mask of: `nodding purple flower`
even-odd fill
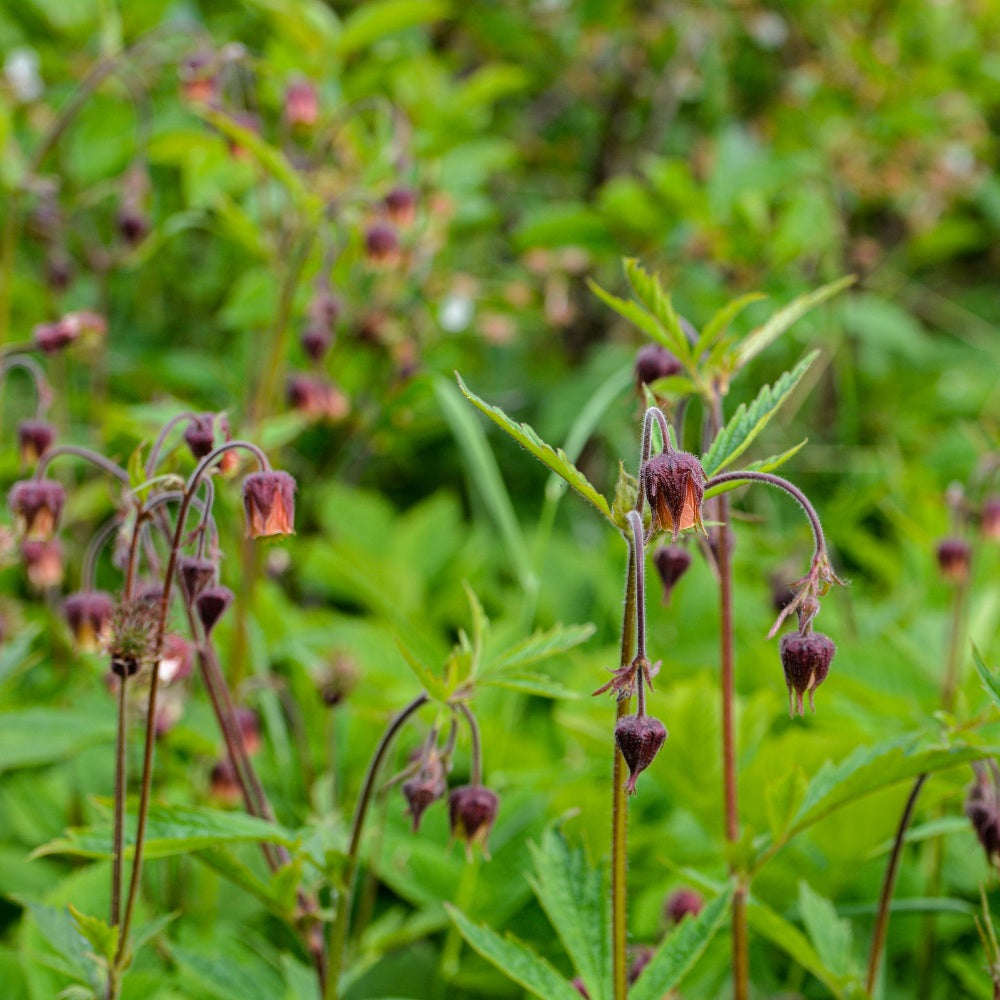
[[[22,543],[20,551],[25,567],[28,580],[32,587],[40,591],[59,586],[62,582],[64,574],[62,548],[57,538],[47,540],[27,540]]]
[[[178,572],[184,592],[188,602],[193,602],[202,591],[215,582],[217,569],[215,561],[205,558],[190,556],[183,556],[178,561]]]
[[[38,349],[47,354],[57,353],[71,344],[85,334],[92,333],[102,335],[107,332],[107,323],[103,316],[90,310],[81,310],[65,314],[57,322],[40,324],[33,329],[32,336],[33,343]]]
[[[333,335],[328,327],[316,322],[309,324],[301,335],[300,342],[304,352],[313,362],[320,362],[329,349],[333,341]]]
[[[260,724],[258,715],[256,711],[248,707],[239,706],[235,708],[235,721],[246,753],[250,755],[256,754],[260,747]]]
[[[8,505],[14,517],[16,529],[27,541],[46,541],[52,538],[58,527],[65,500],[65,491],[61,484],[53,480],[46,479],[36,480],[21,480],[13,485],[8,496]]]
[[[628,715],[619,719],[615,727],[615,739],[630,772],[629,777],[624,787],[627,794],[634,794],[637,777],[653,760],[667,738],[667,731],[662,722],[650,716]]]
[[[45,421],[37,420],[24,420],[18,424],[17,433],[20,456],[24,464],[33,464],[49,450],[55,438],[55,428]]]
[[[397,186],[388,192],[385,197],[383,203],[389,216],[395,224],[404,227],[410,225],[415,219],[417,199],[416,193],[411,187]]]
[[[214,414],[207,412],[193,416],[184,431],[184,439],[196,460],[200,460],[210,454],[215,445]]]
[[[498,810],[499,800],[495,792],[481,785],[467,785],[454,789],[449,797],[449,817],[452,836],[465,842],[467,857],[471,858],[473,845],[479,845],[488,858],[487,840],[496,818]]]
[[[243,499],[246,513],[248,537],[254,538],[294,533],[294,496],[296,485],[294,478],[286,472],[275,470],[267,470],[247,475],[243,485]]]
[[[1000,496],[994,495],[987,497],[983,502],[980,514],[980,525],[983,536],[992,541],[1000,541]]]
[[[366,230],[364,238],[365,251],[369,260],[377,264],[392,264],[398,260],[400,251],[398,234],[394,226],[383,222],[376,222]]]
[[[114,607],[114,602],[111,596],[104,591],[88,590],[74,593],[67,596],[63,603],[63,614],[78,647],[88,652],[94,652],[98,650],[109,629]]]
[[[181,635],[172,633],[165,636],[159,662],[159,679],[161,684],[166,685],[186,679],[191,674],[193,656],[191,643]]]
[[[799,716],[804,716],[803,695],[808,695],[810,709],[814,712],[813,692],[827,677],[836,646],[826,635],[819,633],[800,634],[796,632],[783,635],[780,645],[780,653],[789,695],[789,712],[793,717],[797,709]]]
[[[705,474],[699,460],[692,454],[672,449],[653,456],[644,463],[640,472],[640,485],[643,490],[652,510],[652,530],[670,531],[675,542],[680,531],[692,527],[697,527],[703,531],[702,514]]]
[[[319,97],[316,87],[308,80],[299,78],[289,82],[285,90],[284,103],[284,118],[291,127],[311,127],[317,123],[319,116]]]
[[[666,348],[658,344],[650,344],[641,348],[636,355],[634,369],[637,385],[641,393],[643,386],[663,378],[681,373],[683,369],[678,359]]]
[[[977,761],[973,765],[977,777],[968,790],[965,805],[965,814],[970,820],[990,863],[996,866],[1000,860],[1000,770],[995,762],[991,760],[987,762]]]
[[[678,546],[660,546],[653,554],[653,561],[661,580],[663,587],[663,604],[668,606],[673,588],[690,567],[691,557],[687,550]]]
[[[325,705],[332,708],[340,704],[351,694],[359,679],[359,671],[357,666],[351,658],[342,654],[337,654],[330,661],[319,678],[319,691],[321,699]]]
[[[240,801],[242,792],[238,776],[234,766],[228,758],[216,762],[211,771],[210,777],[211,795],[217,800],[226,805],[235,805]]]
[[[422,815],[430,805],[442,798],[448,793],[444,763],[439,753],[435,750],[431,750],[424,759],[415,775],[403,783],[402,792],[407,804],[407,814],[411,817],[413,833],[418,831]]]
[[[695,890],[688,888],[680,888],[671,893],[666,902],[664,909],[664,914],[671,923],[677,924],[686,916],[696,917],[702,910],[704,903],[703,897]]]
[[[346,395],[324,376],[314,376],[303,374],[295,374],[290,377],[287,384],[287,397],[290,405],[305,416],[314,419],[324,419],[332,421],[343,419],[349,411],[350,405]]]
[[[228,608],[234,599],[233,591],[226,587],[218,584],[204,588],[195,600],[196,609],[207,636],[211,633],[218,621]]]
[[[971,564],[972,550],[970,545],[962,539],[953,537],[942,540],[938,545],[936,554],[939,567],[942,577],[950,583],[962,583],[968,578]]]

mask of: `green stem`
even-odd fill
[[[613,1000],[626,1000],[628,987],[627,934],[627,805],[625,789],[626,764],[615,742],[612,779],[612,867],[611,880]],[[636,558],[634,547],[630,539],[621,640],[620,666],[627,667],[633,661],[637,605],[635,577]],[[617,701],[616,721],[628,714],[630,698]]]
[[[353,885],[357,869],[361,837],[380,769],[395,737],[409,718],[431,699],[426,693],[421,693],[390,721],[370,761],[355,810],[350,839],[335,916],[329,937],[327,982],[323,1000],[339,1000],[339,984],[353,895]]]
[[[892,850],[886,870],[880,896],[876,920],[873,930],[867,974],[867,993],[873,995],[886,939],[891,903],[906,833],[909,826],[919,793],[929,775],[926,773],[918,776],[913,786],[904,808],[896,834]]]

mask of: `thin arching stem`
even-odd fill
[[[471,766],[470,785],[479,786],[482,782],[482,765],[481,742],[478,724],[472,712],[464,702],[458,702],[457,706],[458,710],[463,716],[469,728],[471,744]]]
[[[167,437],[174,427],[184,420],[193,420],[197,415],[190,411],[185,411],[171,418],[164,424],[155,440],[145,464],[144,472],[147,478],[151,478],[157,466],[159,457]]]
[[[35,419],[42,419],[51,401],[52,392],[41,366],[34,358],[29,355],[18,354],[3,359],[0,363],[0,376],[5,376],[14,369],[20,369],[25,371],[30,375],[35,391]]]
[[[117,532],[121,524],[121,517],[116,514],[110,518],[92,537],[88,544],[83,557],[81,573],[81,590],[94,590],[96,585],[96,566],[98,555],[103,547]]]
[[[126,485],[130,484],[129,474],[125,469],[99,453],[84,447],[69,444],[55,446],[44,453],[39,459],[34,472],[34,479],[39,480],[43,478],[45,471],[54,459],[68,455],[82,458],[118,479]]]
[[[390,721],[371,759],[355,809],[347,858],[344,867],[336,913],[329,937],[327,981],[324,1000],[337,1000],[339,993],[339,983],[353,894],[353,884],[357,868],[361,837],[380,769],[395,737],[409,718],[429,701],[429,696],[422,692]]]

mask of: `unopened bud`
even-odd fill
[[[365,251],[368,258],[372,263],[380,265],[391,265],[396,263],[400,256],[399,238],[396,230],[393,226],[386,223],[376,222],[366,230],[364,239]]]
[[[33,465],[51,446],[55,438],[55,430],[49,423],[39,420],[24,420],[18,425],[17,432],[20,454],[22,462],[27,465]]]
[[[992,760],[987,764],[981,761],[972,764],[977,778],[968,789],[964,813],[969,818],[990,863],[996,865],[1000,860],[1000,773]]]
[[[970,544],[959,538],[953,537],[942,540],[938,545],[936,553],[939,567],[942,577],[950,583],[961,583],[968,579],[971,563],[972,552]]]
[[[89,590],[75,593],[67,596],[63,604],[63,614],[78,647],[87,652],[96,652],[109,629],[114,607],[114,602],[110,595],[102,591]]]
[[[413,222],[416,212],[416,193],[412,188],[399,186],[393,189],[384,197],[384,204],[388,215],[396,225],[403,227],[409,226]]]
[[[19,481],[12,486],[8,498],[8,505],[14,517],[16,529],[21,536],[30,541],[46,541],[52,538],[58,527],[65,500],[65,490],[58,482],[48,479]]]
[[[481,785],[467,785],[454,789],[449,797],[449,817],[452,836],[465,842],[467,856],[471,858],[472,845],[479,845],[488,858],[487,840],[497,815],[499,800],[495,792]]]
[[[182,587],[188,602],[193,602],[204,589],[214,583],[217,570],[215,562],[209,559],[191,556],[185,556],[178,559],[178,574],[180,578]]]
[[[672,590],[675,585],[688,569],[691,563],[691,557],[687,550],[678,546],[660,546],[654,553],[653,560],[663,585],[663,605],[669,605]]]
[[[61,544],[55,539],[48,540],[26,540],[21,545],[21,556],[24,562],[28,581],[34,589],[41,591],[56,587],[62,583],[64,572]]]
[[[301,335],[300,342],[304,352],[313,362],[320,362],[331,346],[333,337],[328,327],[317,323],[311,323]]]
[[[702,896],[695,890],[688,888],[680,888],[671,893],[666,902],[664,909],[664,914],[671,923],[677,924],[686,916],[696,917],[700,912],[704,904]]]
[[[436,750],[430,750],[415,776],[402,783],[402,792],[407,804],[407,814],[411,817],[413,833],[418,831],[422,815],[429,806],[443,797],[447,792],[447,785],[444,764]]]
[[[616,742],[629,769],[629,777],[624,787],[627,794],[634,794],[636,782],[639,774],[648,767],[659,751],[668,736],[667,731],[660,720],[646,715],[628,715],[619,719],[615,727],[615,736]]]
[[[663,378],[681,373],[683,369],[678,359],[666,348],[658,344],[650,344],[641,348],[636,355],[634,368],[637,385],[641,393],[643,386]]]
[[[803,695],[808,695],[810,709],[814,712],[813,692],[827,677],[836,646],[827,636],[821,633],[802,634],[795,632],[783,635],[780,645],[780,654],[789,695],[789,713],[794,716],[796,709],[800,716],[804,715]]]
[[[214,414],[209,412],[205,412],[192,417],[184,431],[184,439],[195,459],[200,460],[210,454],[215,445]]]
[[[234,599],[233,592],[227,587],[217,584],[204,588],[195,600],[196,611],[208,637],[218,621],[228,608]]]

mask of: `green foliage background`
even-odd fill
[[[1000,415],[998,310],[1000,13],[993,4],[512,2],[253,0],[222,2],[28,0],[0,8],[0,50],[34,49],[45,91],[35,102],[0,84],[0,210],[27,220],[2,259],[8,342],[74,308],[106,313],[108,337],[49,361],[60,439],[94,445],[123,460],[179,410],[223,410],[300,482],[296,539],[242,555],[236,486],[219,489],[225,579],[240,606],[219,628],[233,686],[264,720],[259,766],[281,822],[304,845],[305,867],[338,850],[367,759],[387,718],[419,690],[395,639],[436,665],[471,622],[466,586],[483,602],[495,653],[539,628],[594,623],[592,639],[533,668],[573,698],[489,686],[477,694],[488,782],[503,799],[489,862],[465,865],[439,805],[414,837],[393,790],[369,847],[366,925],[356,948],[347,997],[513,997],[520,991],[465,945],[444,904],[530,943],[563,973],[576,974],[530,888],[531,848],[555,820],[594,864],[608,854],[612,706],[589,696],[616,663],[626,548],[584,504],[553,489],[543,469],[460,401],[451,372],[555,445],[572,446],[588,479],[610,496],[621,458],[634,473],[641,404],[629,386],[639,335],[590,292],[585,279],[627,297],[620,257],[640,257],[697,328],[737,294],[767,293],[733,322],[741,334],[798,294],[852,272],[858,285],[810,313],[753,363],[727,399],[730,412],[817,347],[821,356],[746,458],[756,459],[810,440],[784,470],[814,500],[848,586],[829,595],[819,624],[839,646],[815,716],[791,721],[771,624],[771,580],[801,576],[811,541],[794,505],[763,491],[740,498],[735,550],[741,792],[748,853],[785,831],[823,765],[919,732],[934,746],[951,724],[983,723],[960,738],[997,744],[996,714],[966,651],[955,719],[941,719],[940,692],[951,595],[934,562],[935,542],[952,531],[943,494],[995,462]],[[73,653],[53,595],[30,596],[16,554],[8,551],[0,576],[5,628],[0,664],[0,994],[49,1000],[90,969],[65,905],[105,913],[108,862],[34,850],[72,828],[101,823],[111,788],[114,711],[99,658]],[[717,599],[711,574],[698,560],[665,609],[651,605],[649,650],[664,662],[652,704],[671,736],[630,805],[632,940],[651,944],[664,934],[663,899],[681,883],[715,892],[725,883],[717,696]],[[754,882],[752,976],[758,995],[849,996],[862,966],[886,855],[914,771],[891,751],[875,765],[877,791],[832,810],[778,852]],[[274,913],[288,887],[233,885],[235,860],[262,877],[252,845],[193,845],[181,824],[180,847],[148,865],[140,924],[179,914],[135,959],[126,998],[314,997],[306,958]],[[881,996],[914,996],[932,912],[938,937],[928,996],[992,996],[974,921],[979,883],[996,884],[961,810],[969,768],[936,772],[924,792],[900,879]],[[261,138],[242,159],[178,90],[178,64],[207,43],[245,45]],[[351,414],[336,423],[302,417],[280,397],[284,375],[307,364],[298,345],[314,280],[328,275],[345,305],[326,370],[350,400]],[[210,802],[208,774],[222,746],[197,684],[158,753],[156,801],[178,808]],[[340,129],[334,154],[301,171],[280,119],[284,86],[296,74],[312,80]],[[401,180],[419,191],[418,223],[404,236],[412,267],[374,270],[362,250],[371,206]],[[133,81],[113,78],[97,87],[40,164],[31,158],[90,67],[154,30],[162,43]],[[74,589],[83,546],[111,505],[106,484],[67,464],[67,589]],[[997,543],[976,542],[967,633],[995,664],[1000,596]],[[114,229],[124,171],[138,160],[148,166],[150,235],[128,248]],[[726,996],[729,946],[721,932],[681,986],[685,997]],[[72,279],[58,290],[46,279],[54,250],[30,220],[52,184]],[[361,680],[344,705],[329,710],[316,693],[325,668],[338,657],[356,663]],[[31,398],[14,378],[4,398],[3,480],[20,478],[12,430]],[[284,302],[295,253],[327,201],[345,206],[304,254],[302,277]],[[404,739],[396,770],[427,729]]]

